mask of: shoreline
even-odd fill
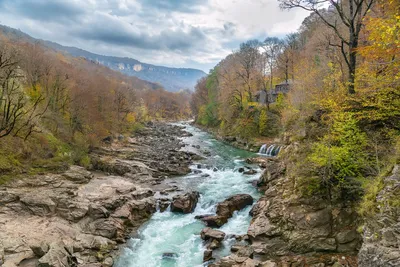
[[[28,267],[44,264],[51,266],[84,266],[89,267],[112,266],[121,248],[140,226],[147,221],[156,210],[156,206],[170,204],[155,193],[165,191],[172,192],[182,190],[177,186],[162,182],[168,178],[183,175],[190,172],[189,166],[198,155],[193,153],[180,151],[182,144],[180,138],[188,134],[181,127],[159,122],[149,124],[135,135],[96,149],[91,154],[93,166],[90,171],[78,166],[70,166],[69,170],[62,173],[27,176],[0,186],[0,262],[0,266],[7,267],[19,266]]]

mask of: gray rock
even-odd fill
[[[77,262],[76,258],[71,255],[70,254],[65,248],[65,244],[62,242],[51,243],[49,250],[44,256],[39,259],[39,262],[38,267],[58,267],[73,266],[77,266]]]
[[[174,197],[171,203],[171,211],[174,212],[185,213],[189,213],[193,212],[197,204],[200,195],[199,193],[194,191],[194,192],[187,193],[183,195],[179,195]]]
[[[222,241],[225,237],[226,234],[224,232],[217,230],[212,229],[208,227],[202,230],[200,234],[201,238],[204,240],[214,239],[218,241]]]
[[[45,255],[49,250],[49,244],[48,244],[44,242],[39,242],[41,243],[31,245],[30,247],[33,252],[35,255],[36,256],[40,258],[41,257]]]

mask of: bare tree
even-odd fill
[[[252,93],[257,89],[260,81],[258,74],[260,73],[260,53],[258,49],[260,45],[258,40],[250,40],[240,45],[240,49],[238,53],[238,61],[240,68],[236,72],[237,76],[242,80],[245,86],[245,91],[247,92],[247,96],[251,101],[252,97]]]
[[[282,8],[286,9],[297,8],[301,8],[308,11],[313,12],[318,15],[325,24],[333,30],[340,40],[340,44],[332,44],[330,45],[339,47],[347,65],[349,74],[348,79],[349,83],[348,87],[348,91],[351,95],[355,93],[355,84],[354,86],[357,62],[357,51],[359,40],[359,36],[362,26],[362,21],[376,0],[279,0]],[[347,36],[341,32],[341,27],[347,28]],[[322,8],[327,4],[331,4],[328,10]]]
[[[18,64],[18,56],[16,50],[3,44],[0,47],[0,138],[10,135],[12,132],[14,136],[23,135],[24,139],[26,139],[33,132],[37,122],[37,120],[45,111],[45,109],[40,112],[38,111],[39,105],[44,99],[41,95],[31,100],[26,97],[21,87],[23,76]]]

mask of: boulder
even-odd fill
[[[174,212],[185,213],[189,213],[193,212],[197,204],[200,195],[198,192],[194,191],[194,192],[187,193],[183,195],[179,195],[174,197],[171,204],[171,211]]]
[[[200,234],[201,238],[206,241],[210,239],[213,239],[218,241],[222,241],[225,237],[226,234],[224,232],[217,230],[212,229],[208,227],[202,230]]]
[[[226,223],[228,219],[232,217],[234,212],[240,210],[249,205],[253,205],[253,199],[250,195],[246,194],[239,194],[230,197],[224,201],[218,204],[217,207],[216,215],[209,215],[201,216],[196,217],[204,222],[207,226],[212,227],[219,227]]]

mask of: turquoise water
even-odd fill
[[[127,247],[123,249],[122,253],[116,264],[117,267],[187,267],[206,266],[203,262],[204,245],[200,237],[200,231],[206,226],[200,221],[195,219],[195,216],[215,213],[215,205],[234,194],[245,193],[249,194],[256,198],[260,197],[257,191],[250,182],[258,179],[260,174],[250,175],[244,175],[238,172],[238,168],[247,165],[243,160],[255,154],[228,146],[216,140],[210,135],[190,125],[185,125],[187,131],[193,133],[192,137],[183,138],[184,143],[189,144],[184,149],[201,153],[206,150],[212,153],[204,160],[196,162],[191,168],[196,171],[198,163],[210,168],[202,168],[199,174],[192,173],[188,175],[174,179],[184,190],[197,190],[202,194],[194,212],[190,214],[178,214],[167,211],[162,213],[156,212],[148,222],[139,229],[137,238],[130,238]],[[224,225],[220,229],[228,235],[233,234],[239,235],[247,232],[251,217],[248,215],[251,208],[250,206],[238,212]],[[233,239],[228,239],[223,242],[223,247],[213,255],[228,256]],[[175,257],[171,258],[162,258],[163,253],[174,253]],[[195,149],[190,145],[200,145],[200,149]]]

